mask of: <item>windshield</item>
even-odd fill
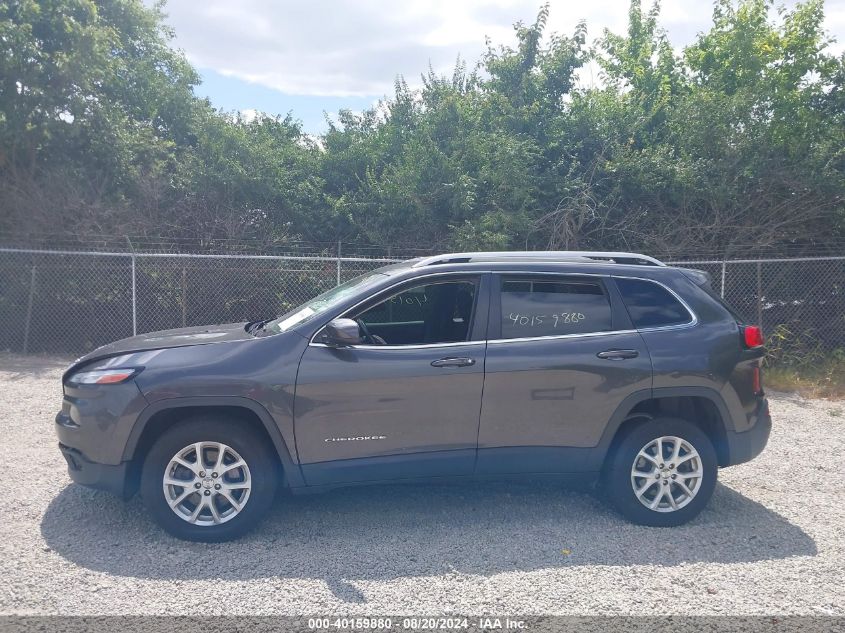
[[[351,295],[356,293],[375,283],[386,276],[383,272],[373,271],[354,278],[321,294],[307,302],[281,316],[266,323],[263,329],[270,334],[284,332],[297,325],[305,322],[335,307]]]

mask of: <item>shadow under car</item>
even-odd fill
[[[259,528],[238,541],[216,544],[184,542],[167,535],[151,521],[137,497],[129,502],[75,485],[66,486],[49,505],[40,526],[47,545],[56,553],[80,567],[121,576],[160,579],[208,579],[241,580],[270,577],[320,578],[331,588],[344,580],[380,580],[457,572],[480,575],[582,565],[622,566],[637,565],[671,566],[693,562],[733,563],[816,555],[817,549],[812,538],[785,518],[720,483],[710,506],[691,523],[675,528],[650,528],[630,524],[589,494],[564,490],[550,481],[378,486],[341,489],[319,495],[283,496]]]

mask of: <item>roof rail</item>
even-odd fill
[[[503,251],[501,252],[477,252],[451,253],[421,258],[413,264],[414,268],[441,264],[489,261],[504,261],[516,259],[539,261],[578,261],[601,260],[609,263],[660,266],[667,265],[655,258],[641,254],[624,252],[580,251]]]

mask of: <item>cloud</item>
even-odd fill
[[[825,24],[831,34],[835,36],[837,41],[830,46],[830,51],[838,55],[845,52],[845,0],[828,0],[825,6]]]
[[[177,44],[196,67],[212,69],[223,75],[273,88],[285,93],[330,96],[359,96],[392,93],[395,77],[400,73],[414,85],[430,63],[435,70],[448,72],[459,54],[473,61],[482,53],[486,34],[497,43],[513,39],[512,23],[518,19],[533,20],[539,7],[539,0],[468,0],[460,2],[437,0],[406,0],[400,3],[383,0],[362,0],[354,2],[279,2],[271,0],[204,0],[170,0],[165,9],[168,23],[175,28]]]
[[[258,110],[252,108],[248,108],[240,111],[240,115],[243,121],[247,123],[253,122],[259,118],[259,114]]]
[[[514,44],[513,23],[518,20],[532,23],[543,0],[358,0],[351,2],[320,0],[301,2],[274,0],[170,0],[165,9],[176,32],[176,42],[195,66],[292,95],[349,96],[377,96],[392,93],[395,77],[401,73],[411,85],[418,85],[420,75],[430,64],[437,72],[449,72],[459,54],[473,64],[482,54],[486,35],[496,44]],[[556,0],[551,6],[548,30],[569,34],[580,19],[587,19],[589,38],[599,37],[605,26],[618,33],[625,30],[628,0],[592,0],[578,3]],[[712,4],[685,0],[664,0],[661,19],[675,46],[685,45],[709,25]],[[845,27],[842,22],[845,0],[828,0],[826,9],[841,40]]]

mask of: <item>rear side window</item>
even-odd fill
[[[611,329],[611,307],[603,286],[599,282],[574,280],[562,280],[558,278],[503,278],[501,289],[501,338],[524,338],[607,331]]]
[[[692,316],[689,312],[672,293],[660,285],[650,281],[636,279],[614,278],[620,291],[632,321],[636,328],[643,328],[685,324],[692,322]]]

